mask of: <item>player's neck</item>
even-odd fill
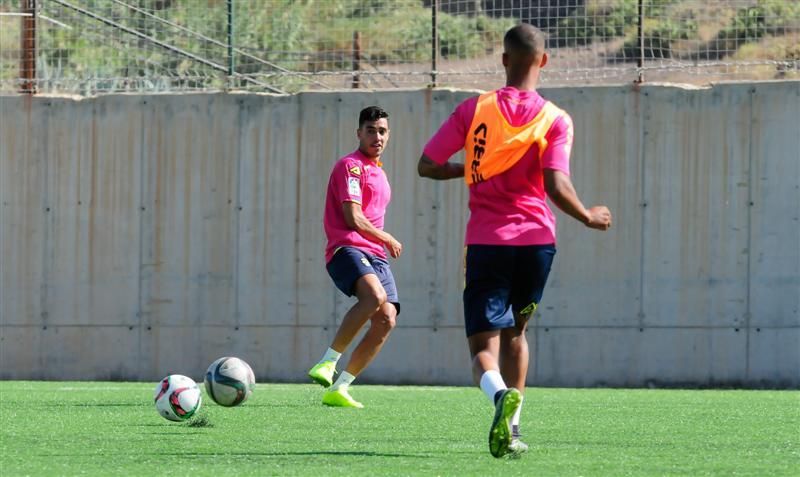
[[[371,156],[359,147],[358,151],[359,150],[360,154],[370,161],[376,163],[376,164],[380,163],[380,155],[376,156]]]
[[[537,78],[533,78],[529,76],[519,78],[515,78],[509,77],[506,82],[506,87],[513,87],[521,91],[536,91],[537,83],[538,83]]]
[[[535,91],[538,83],[539,76],[538,69],[532,68],[521,70],[513,69],[508,69],[507,72],[506,86],[515,88],[522,91]]]

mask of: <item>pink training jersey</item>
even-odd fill
[[[327,239],[325,254],[326,263],[331,260],[337,249],[346,246],[354,247],[363,251],[385,259],[386,255],[384,244],[372,238],[364,236],[349,227],[345,221],[342,203],[353,202],[361,205],[364,216],[378,229],[383,230],[385,213],[391,197],[391,190],[386,175],[381,167],[358,150],[356,150],[337,161],[331,172],[327,192],[323,223]]]
[[[555,243],[556,225],[555,216],[547,204],[543,178],[543,169],[553,169],[569,174],[569,159],[573,136],[571,118],[565,113],[555,120],[545,137],[548,145],[541,155],[537,145],[532,145],[526,154],[512,167],[503,173],[469,186],[469,201],[470,217],[466,229],[465,244],[500,245],[538,245]],[[478,97],[473,97],[461,103],[425,146],[424,154],[437,164],[442,165],[463,148],[475,113]],[[517,127],[529,123],[540,111],[546,102],[536,91],[521,91],[512,87],[504,87],[496,92],[501,113],[512,126]]]

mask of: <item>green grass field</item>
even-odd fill
[[[158,416],[152,403],[153,383],[59,382],[0,382],[0,473],[3,477],[69,475],[190,475],[194,476],[247,475],[428,475],[547,476],[705,475],[800,476],[800,391],[686,391],[680,390],[528,389],[524,408],[523,432],[532,449],[520,459],[493,459],[485,443],[493,409],[477,388],[435,387],[354,386],[352,393],[368,407],[362,410],[324,408],[319,402],[322,388],[310,385],[261,384],[246,404],[235,409],[217,406],[204,395],[203,407],[196,418],[208,425],[170,422]]]

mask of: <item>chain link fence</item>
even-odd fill
[[[800,0],[787,0],[0,0],[0,92],[67,93],[89,95],[125,91],[186,91],[235,89],[287,93],[308,90],[354,88],[414,88],[430,86],[493,88],[502,84],[501,54],[503,33],[520,20],[537,26],[547,34],[550,58],[541,80],[548,85],[666,81],[698,83],[726,80],[800,78]]]

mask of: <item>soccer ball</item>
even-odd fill
[[[183,421],[192,417],[201,408],[201,391],[195,381],[185,376],[177,374],[173,374],[162,379],[155,389],[154,398],[155,406],[159,414],[166,419],[173,421]]]
[[[222,406],[229,407],[240,405],[248,399],[255,387],[254,373],[249,365],[241,359],[234,357],[223,357],[214,361],[208,368],[204,381],[206,391],[213,401]]]

